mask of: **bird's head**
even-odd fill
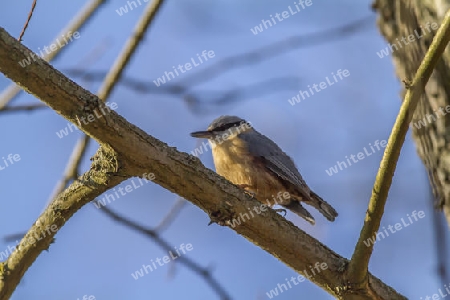
[[[249,122],[243,119],[236,116],[232,116],[224,115],[226,116],[221,116],[214,120],[208,127],[206,131],[202,131],[192,132],[190,136],[197,138],[204,138],[208,139],[213,140],[217,139],[218,137],[222,140],[226,140],[234,137],[241,133],[244,133],[248,131],[253,130]]]

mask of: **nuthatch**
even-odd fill
[[[205,131],[191,132],[192,137],[208,139],[211,146],[216,172],[223,177],[254,195],[257,200],[271,207],[276,204],[280,205],[292,211],[313,225],[315,221],[312,215],[300,204],[303,202],[318,209],[329,221],[334,221],[338,214],[335,209],[309,188],[298,171],[292,159],[285,153],[271,140],[254,129],[247,121],[235,116],[221,116],[213,121]],[[290,197],[278,197],[279,201],[273,195],[280,195],[281,191],[283,194],[289,193]]]

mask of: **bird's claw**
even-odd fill
[[[246,190],[245,193],[249,195],[251,198],[255,198],[256,194],[255,192],[249,191]]]
[[[245,190],[243,191],[251,197],[251,198],[255,198],[256,194],[256,193],[248,189],[250,186],[246,184],[238,184],[239,187]]]

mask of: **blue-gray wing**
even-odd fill
[[[309,196],[310,190],[303,179],[293,161],[287,154],[282,151],[280,147],[267,137],[255,131],[254,133],[245,133],[240,135],[239,137],[246,141],[248,149],[252,156],[262,158],[267,168],[281,178],[299,188],[304,193]]]

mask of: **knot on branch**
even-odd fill
[[[221,226],[228,226],[231,224],[231,220],[233,220],[235,216],[235,212],[232,208],[232,204],[228,203],[230,202],[226,202],[220,206],[219,209],[213,211],[209,214],[210,220],[209,225],[216,223]]]
[[[97,171],[105,173],[117,173],[120,167],[119,162],[118,153],[113,149],[111,147],[102,145],[91,159],[92,163],[91,170]]]
[[[336,292],[340,295],[349,295],[353,294],[356,295],[367,295],[368,297],[368,291],[370,291],[369,284],[369,275],[370,274],[366,273],[362,281],[358,282],[353,282],[350,278],[349,279],[350,275],[345,273],[348,272],[348,268],[344,273],[344,279],[341,286],[337,287],[336,288]],[[340,271],[348,266],[348,263],[344,263],[346,264],[342,266],[339,268],[339,272]],[[377,298],[366,298],[369,299],[381,299],[376,297]]]

